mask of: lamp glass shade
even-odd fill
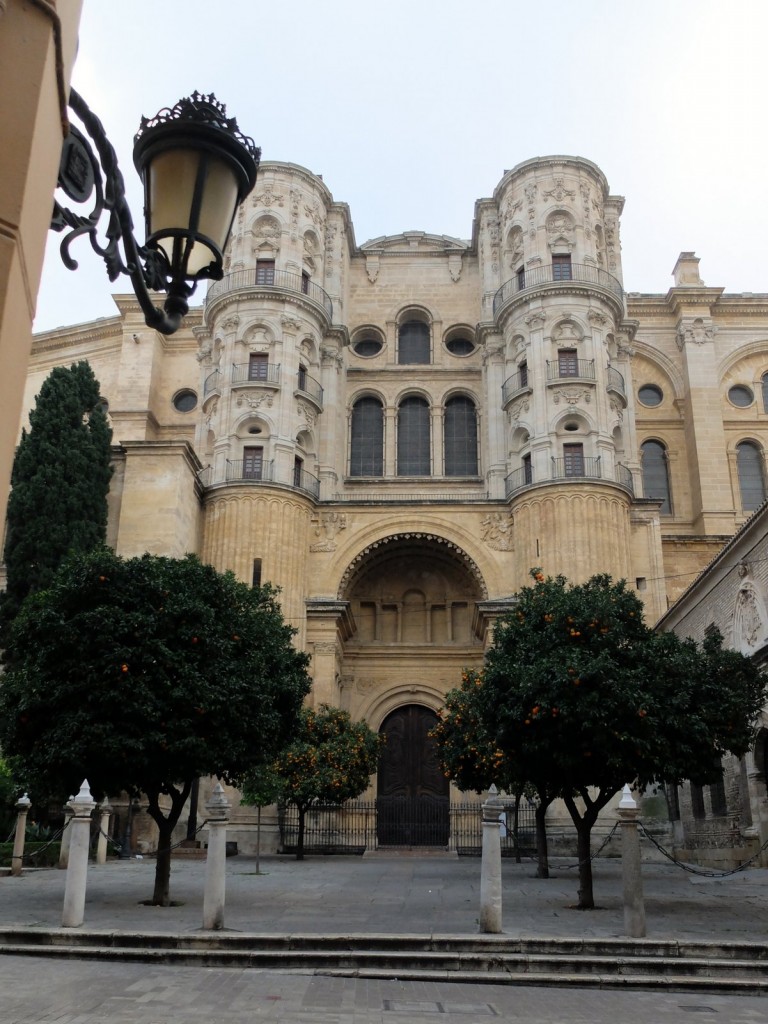
[[[230,164],[202,148],[166,149],[156,154],[147,168],[147,212],[148,240],[163,250],[172,268],[174,264],[174,251],[187,254],[181,271],[184,277],[194,278],[207,270],[220,266],[220,255],[226,244],[239,199],[239,182]]]

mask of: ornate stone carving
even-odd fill
[[[553,389],[553,401],[556,405],[563,401],[569,405],[574,406],[581,402],[587,404],[591,404],[591,392],[588,388],[565,387]]]
[[[322,229],[324,226],[326,217],[324,208],[318,199],[314,198],[310,203],[305,203],[304,208],[305,215],[317,226]]]
[[[575,198],[575,191],[567,189],[565,186],[563,177],[554,177],[554,187],[550,190],[545,190],[542,194],[544,198],[554,198],[556,202],[562,202],[566,197],[571,198]]]
[[[261,206],[270,207],[274,205],[280,207],[284,207],[284,194],[274,191],[274,185],[268,182],[264,187],[262,191],[253,194],[251,201],[253,206]]]
[[[377,689],[377,681],[371,677],[357,680],[356,686],[357,692],[363,695],[369,695]]]
[[[534,329],[542,329],[546,322],[546,314],[542,311],[538,311],[527,315],[524,319],[524,321],[529,328]]]
[[[682,319],[678,326],[676,338],[679,349],[683,348],[685,344],[690,343],[700,345],[713,340],[717,329],[710,317],[699,317],[695,318],[687,317]]]
[[[598,310],[594,309],[590,309],[588,312],[588,321],[594,326],[602,326],[609,322],[609,318],[605,314]]]
[[[530,183],[524,187],[524,192],[528,203],[531,207],[535,202],[538,189],[536,183]]]
[[[740,590],[737,596],[734,617],[734,643],[743,654],[751,654],[766,641],[766,615],[763,603],[753,584],[746,582]]]
[[[508,412],[509,419],[512,424],[515,425],[519,422],[520,415],[529,411],[530,407],[530,400],[526,395],[514,401],[509,407]]]
[[[573,321],[567,320],[557,325],[552,332],[552,337],[554,341],[568,346],[578,344],[582,339],[582,333]]]
[[[346,529],[347,523],[347,517],[345,513],[334,511],[324,511],[313,516],[312,521],[315,527],[314,534],[320,539],[310,544],[310,552],[333,552],[337,549],[336,538],[340,531]]]
[[[453,282],[457,282],[460,278],[462,270],[462,258],[461,253],[451,253],[448,257],[448,267],[449,273]]]
[[[312,428],[316,422],[317,414],[315,410],[303,402],[297,402],[297,410],[299,417],[303,418],[309,427]]]
[[[226,317],[221,323],[224,330],[232,332],[235,332],[240,323],[240,317],[236,312]]]
[[[375,283],[378,277],[380,268],[380,260],[378,256],[374,255],[366,255],[366,271],[368,279],[370,283]]]
[[[337,369],[341,369],[343,365],[343,359],[337,345],[330,343],[326,343],[321,346],[321,365],[327,366],[331,365],[335,365]]]
[[[624,414],[622,405],[617,399],[611,398],[609,402],[611,410],[613,411],[619,423],[623,422],[623,418]]]
[[[286,314],[281,314],[281,322],[284,329],[295,331],[300,330],[304,322],[299,318]]]
[[[315,654],[335,654],[337,650],[337,645],[335,641],[316,641],[313,646]]]
[[[274,396],[272,392],[266,392],[256,395],[239,395],[236,401],[236,406],[241,407],[246,406],[253,411],[257,410],[263,405],[270,409],[273,406]]]
[[[481,538],[491,549],[502,551],[513,551],[513,518],[510,513],[496,512],[485,516],[481,522]]]
[[[216,395],[208,408],[205,418],[206,426],[211,430],[217,418],[219,399]]]

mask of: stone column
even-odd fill
[[[18,812],[11,864],[11,876],[21,876],[22,872],[27,817],[31,804],[28,794],[25,793],[17,802],[16,807]]]
[[[485,933],[502,933],[502,887],[500,834],[501,826],[500,817],[503,807],[495,785],[491,785],[489,792],[489,798],[482,806],[482,847],[479,931]]]
[[[100,817],[99,834],[97,844],[96,864],[102,865],[106,863],[108,839],[108,830],[112,809],[107,796],[105,796],[103,802],[99,805]]]
[[[79,792],[71,801],[72,817],[69,826],[71,835],[62,920],[62,927],[78,927],[83,924],[90,836],[91,814],[97,803],[92,799],[88,782],[84,780]]]
[[[645,911],[642,888],[641,861],[639,837],[637,820],[639,811],[637,804],[631,795],[630,786],[625,784],[618,810],[621,823],[621,837],[624,913],[624,927],[626,935],[633,938],[646,937]]]
[[[65,820],[61,838],[59,861],[58,865],[60,869],[66,869],[68,865],[71,838],[72,834],[71,824],[72,816],[72,811],[70,805],[66,804],[63,809],[64,810]],[[70,800],[74,800],[74,795],[71,795]]]
[[[224,920],[226,865],[226,833],[229,816],[230,804],[227,800],[221,784],[217,783],[209,800],[205,805],[208,816],[208,839],[202,927],[206,929],[219,930],[223,928]]]

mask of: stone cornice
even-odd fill
[[[560,155],[552,155],[529,159],[518,164],[506,172],[494,190],[493,197],[497,201],[502,192],[507,188],[513,179],[537,171],[545,173],[550,173],[557,168],[568,168],[575,171],[587,171],[598,183],[604,200],[624,200],[620,197],[609,197],[609,188],[607,180],[600,168],[590,160],[578,156]]]
[[[176,456],[181,455],[192,473],[196,476],[203,467],[192,445],[187,441],[171,441],[137,440],[135,441],[120,441],[120,447],[126,452],[126,457],[148,455]]]
[[[362,244],[355,255],[373,255],[400,258],[447,256],[458,253],[464,255],[470,250],[471,242],[445,235],[438,235],[420,231],[409,231],[389,236],[380,236]],[[426,243],[423,248],[418,245],[412,247],[409,238]],[[403,248],[393,248],[401,244]]]
[[[32,346],[32,354],[66,348],[94,341],[121,340],[123,331],[122,319],[118,317],[109,317],[69,327],[61,327],[33,335]]]
[[[768,293],[725,293],[720,289],[703,289],[711,293],[716,293],[714,301],[707,300],[710,306],[710,312],[713,318],[724,315],[761,316],[768,314]],[[671,289],[667,296],[659,294],[629,292],[626,296],[629,314],[642,320],[651,317],[665,317],[673,319],[678,312],[671,296],[679,296],[685,305],[688,301],[686,294],[700,292],[700,289],[681,289]],[[691,305],[697,300],[691,299]]]
[[[334,204],[333,196],[321,176],[315,174],[301,165],[289,162],[276,161],[272,160],[266,161],[262,160],[259,166],[259,184],[264,184],[264,180],[271,172],[277,174],[287,174],[291,177],[300,181],[305,185],[322,193],[327,210],[331,208]]]

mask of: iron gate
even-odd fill
[[[480,856],[482,843],[482,814],[479,802],[454,803],[447,806],[420,806],[415,810],[408,807],[409,798],[384,798],[373,801],[352,800],[340,805],[318,804],[308,810],[305,817],[305,852],[319,854],[362,854],[367,850],[381,848],[442,847],[456,850],[461,856]],[[502,856],[531,855],[535,852],[535,805],[524,802],[519,805],[515,832],[515,802],[504,802],[505,827],[502,831]],[[295,853],[298,834],[298,813],[294,805],[280,804],[278,808],[281,853]]]

